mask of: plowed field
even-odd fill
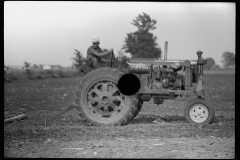
[[[44,158],[57,157],[61,158],[65,157],[70,158],[235,158],[235,75],[217,74],[219,75],[204,75],[204,89],[207,94],[206,98],[209,104],[214,106],[216,111],[214,123],[210,124],[200,125],[190,124],[185,121],[183,113],[187,101],[181,100],[175,101],[165,100],[163,104],[157,105],[151,102],[144,102],[142,110],[135,119],[125,126],[113,127],[106,127],[86,126],[81,122],[75,109],[67,112],[54,121],[51,125],[46,127],[46,124],[50,124],[53,117],[68,107],[73,101],[74,91],[81,77],[77,78],[49,79],[19,82],[4,82],[4,102],[5,118],[13,117],[22,114],[26,114],[27,118],[4,124],[4,157],[40,157]],[[163,121],[159,123],[152,123],[161,116],[165,117],[168,121]]]

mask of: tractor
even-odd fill
[[[134,58],[115,58],[114,52],[99,59],[103,67],[96,69],[91,68],[86,65],[82,66],[81,71],[85,74],[81,79],[76,89],[75,100],[78,113],[82,121],[88,125],[101,126],[119,126],[127,124],[137,116],[141,109],[144,102],[152,100],[154,104],[162,104],[165,99],[178,100],[178,97],[188,100],[184,110],[184,116],[187,122],[199,124],[207,124],[212,122],[215,114],[215,110],[213,106],[209,105],[204,97],[205,94],[203,86],[203,66],[208,62],[202,57],[203,51],[197,51],[198,60],[168,60],[166,57],[167,45],[165,42],[164,59]]]

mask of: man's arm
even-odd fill
[[[105,55],[113,51],[113,49],[107,50],[109,51],[102,52],[100,53],[92,49],[92,53],[96,56],[100,57]]]

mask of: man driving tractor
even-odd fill
[[[104,52],[99,46],[100,42],[100,40],[98,36],[94,36],[93,38],[92,36],[92,43],[93,45],[88,48],[87,53],[86,62],[89,67],[94,68],[98,68],[100,67],[99,63],[100,57],[101,57],[112,52],[114,50],[112,49],[108,50]]]

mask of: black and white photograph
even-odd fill
[[[4,1],[3,15],[4,51],[4,158],[80,158],[123,159],[130,158],[163,159],[167,158],[182,159],[235,159],[235,80],[236,24],[236,2],[168,2],[146,1]]]

